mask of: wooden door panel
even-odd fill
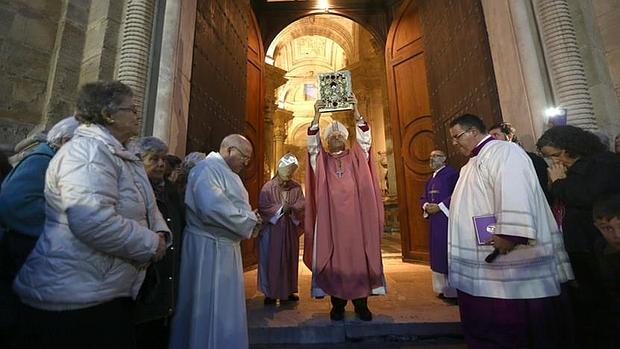
[[[433,136],[426,77],[425,56],[417,7],[411,1],[402,6],[391,27],[386,48],[386,65],[388,76],[388,89],[392,134],[394,144],[395,164],[397,176],[399,211],[399,220],[401,231],[403,259],[407,260],[428,261],[428,230],[427,223],[422,217],[419,202],[426,181],[430,173],[428,166],[428,154],[433,148]]]
[[[264,155],[263,126],[264,122],[263,109],[263,71],[264,57],[259,28],[252,10],[250,8],[250,20],[248,24],[248,39],[246,73],[245,120],[245,127],[244,134],[252,144],[254,150],[252,159],[244,172],[244,183],[248,191],[252,207],[256,208],[258,204],[258,197],[263,184],[263,163]],[[245,268],[257,264],[257,257],[255,251],[255,239],[242,241],[243,264]]]

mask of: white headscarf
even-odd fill
[[[74,116],[70,116],[61,120],[57,123],[48,131],[47,136],[47,142],[51,145],[57,148],[61,146],[63,142],[65,142],[73,137],[74,131],[80,124],[78,120]]]
[[[287,153],[279,160],[278,164],[278,168],[284,168],[288,166],[293,165],[299,166],[298,160],[293,154],[289,153]]]
[[[331,134],[336,131],[342,133],[347,140],[349,134],[347,128],[341,123],[337,121],[333,121],[323,132],[323,137],[324,139],[328,139]]]

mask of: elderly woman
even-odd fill
[[[86,83],[79,91],[75,116],[81,124],[76,130],[73,139],[56,153],[48,168],[45,187],[46,217],[43,233],[15,279],[14,289],[25,306],[23,317],[23,347],[35,348],[66,347],[111,348],[133,348],[135,344],[132,310],[134,300],[142,284],[148,264],[161,258],[166,250],[166,242],[171,240],[170,232],[157,208],[149,180],[139,159],[125,149],[123,144],[138,133],[140,125],[131,89],[119,81],[103,82]]]
[[[537,142],[537,147],[542,154],[553,162],[549,169],[552,196],[564,206],[564,215],[561,221],[565,244],[575,275],[577,287],[572,290],[572,300],[576,314],[577,330],[580,348],[604,347],[604,342],[611,333],[607,331],[609,322],[607,324],[600,313],[605,313],[607,292],[601,281],[601,269],[597,262],[596,246],[604,241],[593,222],[592,209],[594,202],[602,196],[620,192],[620,155],[609,152],[595,134],[573,126],[556,126],[546,131]]]
[[[44,195],[45,175],[51,159],[59,148],[73,137],[73,133],[80,123],[72,116],[62,120],[53,126],[47,134],[47,141],[38,145],[20,161],[5,179],[0,190],[0,223],[7,231],[5,239],[11,264],[11,275],[13,278],[34,246],[35,242],[42,232],[45,219],[45,199]]]
[[[0,284],[0,338],[14,338],[19,302],[11,289],[11,285],[17,272],[34,246],[43,229],[45,218],[45,203],[44,192],[45,174],[50,161],[58,149],[71,138],[79,123],[73,116],[64,119],[53,126],[47,134],[46,141],[35,146],[26,154],[21,159],[7,175],[0,190],[0,230],[4,230],[1,244],[2,252]],[[0,347],[4,343],[0,340]]]
[[[130,151],[140,158],[142,162],[156,197],[157,205],[173,235],[173,244],[169,247],[165,257],[148,268],[146,277],[139,294],[136,310],[137,336],[138,348],[166,348],[168,343],[169,329],[168,325],[174,309],[178,284],[178,271],[180,264],[180,246],[182,239],[181,235],[185,225],[184,212],[184,205],[175,185],[164,177],[165,161],[168,148],[164,142],[155,137],[143,137],[132,142],[129,147]]]
[[[299,238],[302,233],[302,224],[304,220],[304,198],[301,186],[296,182],[292,178],[299,165],[296,157],[290,153],[285,155],[279,160],[277,175],[263,186],[259,196],[259,212],[266,222],[262,227],[259,240],[258,288],[265,295],[264,304],[269,305],[275,304],[277,299],[281,302],[300,300],[297,295],[298,289]]]

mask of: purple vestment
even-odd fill
[[[448,273],[447,251],[447,245],[448,217],[442,210],[429,216],[429,248],[431,269],[435,272],[446,274]],[[449,209],[451,195],[456,183],[458,179],[458,174],[451,166],[447,165],[438,171],[435,176],[430,178],[426,184],[424,193],[420,201],[421,207],[426,203],[442,204]]]
[[[304,220],[304,196],[299,184],[293,181],[289,181],[282,186],[276,177],[263,186],[259,198],[259,214],[265,219],[259,240],[258,288],[264,293],[266,297],[286,300],[288,296],[298,291],[299,236],[303,233],[301,226]],[[291,211],[287,213],[282,213],[283,197],[288,201]]]

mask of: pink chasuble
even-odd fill
[[[384,215],[382,199],[373,162],[366,159],[366,155],[358,143],[354,142],[352,148],[336,155],[325,152],[320,143],[316,165],[316,174],[312,169],[308,155],[306,175],[305,235],[304,246],[304,264],[313,271],[316,285],[329,295],[344,299],[355,299],[369,296],[373,290],[385,286],[380,247],[381,235],[384,225]]]

